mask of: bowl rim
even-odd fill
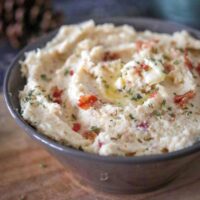
[[[78,150],[72,147],[67,146],[60,143],[40,133],[26,122],[23,119],[17,110],[13,106],[11,102],[12,98],[9,91],[8,84],[11,72],[17,66],[16,64],[28,49],[28,51],[38,48],[36,47],[45,39],[50,38],[59,30],[57,29],[40,38],[35,42],[28,45],[20,51],[11,63],[5,75],[3,86],[4,98],[9,111],[12,116],[15,120],[18,125],[30,136],[40,142],[48,146],[49,146],[55,150],[61,151],[72,156],[78,157],[82,159],[100,161],[112,163],[116,163],[131,164],[129,163],[138,164],[147,164],[155,162],[160,162],[168,160],[171,160],[179,158],[198,152],[200,149],[200,143],[196,143],[188,147],[175,151],[163,154],[140,155],[131,157],[117,156],[103,156],[98,154],[90,153]],[[200,31],[183,25],[168,21],[150,18],[145,18],[137,17],[133,18],[121,17],[113,18],[105,18],[95,19],[93,20],[99,24],[107,22],[113,23],[126,24],[130,24],[134,22],[147,23],[164,23],[170,26],[178,26],[182,28],[182,29],[186,29],[190,32],[195,33],[200,36]]]

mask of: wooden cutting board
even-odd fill
[[[15,123],[8,112],[3,99],[2,95],[0,95],[0,200],[123,200],[172,200],[176,199],[185,200],[200,200],[200,158],[194,162],[190,168],[179,178],[169,185],[157,191],[149,193],[136,195],[122,195],[104,194],[87,187],[81,185],[74,179],[72,174],[65,170],[59,163],[34,141],[29,138]]]

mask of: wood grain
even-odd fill
[[[122,200],[167,200],[171,199],[184,200],[200,200],[200,175],[199,171],[200,167],[200,158],[193,163],[186,173],[169,185],[157,191],[149,193],[136,195],[122,195],[104,194],[87,187],[81,185],[74,179],[72,174],[67,171],[51,156],[34,141],[29,138],[15,123],[8,112],[2,97],[0,94],[0,200]]]

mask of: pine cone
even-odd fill
[[[54,29],[62,24],[64,17],[62,13],[53,11],[52,4],[51,0],[0,0],[0,37],[6,37],[10,43],[13,47],[17,48],[21,47],[25,45],[29,42],[34,40],[37,37]]]

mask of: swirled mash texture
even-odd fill
[[[27,82],[24,88],[19,94],[22,117],[42,134],[68,146],[88,152],[104,155],[132,156],[167,153],[187,147],[199,141],[200,133],[200,41],[190,36],[186,31],[176,32],[171,35],[151,32],[147,30],[143,32],[137,32],[133,27],[128,25],[116,26],[112,24],[97,25],[91,20],[81,24],[62,26],[55,37],[42,48],[26,53],[25,60],[21,61],[22,76],[26,76]]]

